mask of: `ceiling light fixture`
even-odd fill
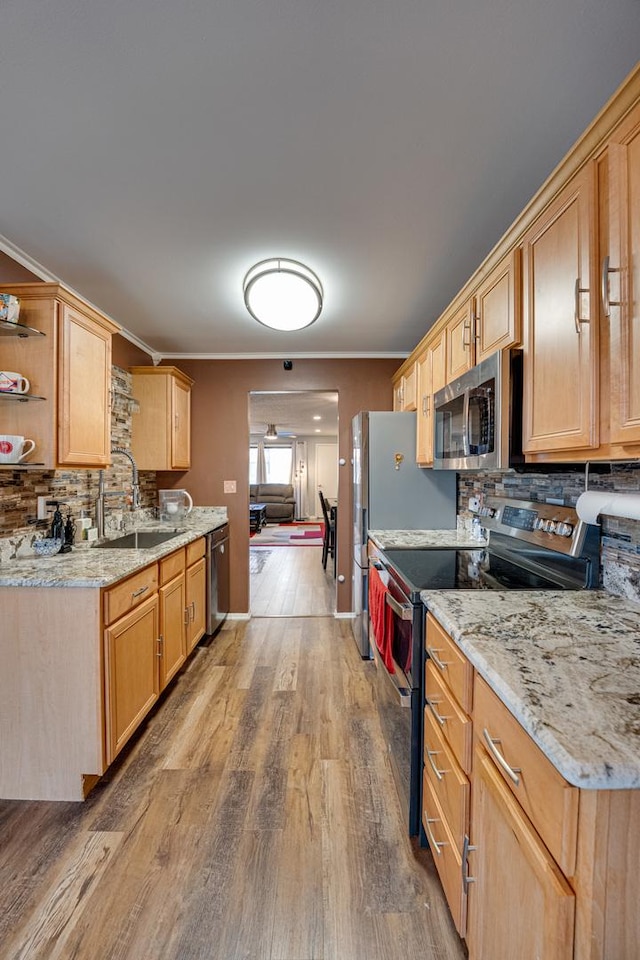
[[[323,304],[323,287],[317,275],[305,265],[297,261],[283,258],[271,258],[255,264],[246,274],[243,283],[245,305],[253,318],[264,325],[277,330],[290,331],[302,329],[314,323],[320,314]]]
[[[277,439],[278,435],[277,433],[275,424],[268,424],[267,430],[264,436],[264,439]]]

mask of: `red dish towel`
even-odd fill
[[[385,599],[388,590],[375,567],[371,567],[369,578],[369,609],[371,624],[374,635],[375,642],[388,672],[393,674],[395,671],[392,653],[392,647],[394,631],[394,618],[392,609],[386,604]]]

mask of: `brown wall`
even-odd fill
[[[112,363],[116,366],[126,370],[129,366],[141,365],[152,365],[152,360],[148,354],[121,335],[115,335],[112,340]]]
[[[27,269],[0,250],[0,283],[40,282],[40,278],[32,273]]]
[[[230,554],[231,562],[231,610],[241,614],[249,610],[249,572],[248,502],[249,444],[248,396],[251,391],[317,390],[338,392],[339,440],[339,457],[345,459],[345,465],[339,468],[337,574],[346,578],[337,587],[337,611],[351,611],[351,477],[350,468],[351,448],[350,429],[352,417],[362,410],[390,410],[392,405],[391,377],[400,364],[398,360],[294,360],[292,371],[284,371],[282,360],[166,361],[181,369],[195,381],[192,394],[192,468],[184,473],[157,473],[158,488],[187,488],[197,504],[227,506],[231,528]],[[224,494],[223,480],[237,480],[237,494]]]

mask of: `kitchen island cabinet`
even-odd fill
[[[19,560],[0,569],[0,598],[6,618],[0,640],[3,667],[0,678],[0,798],[7,799],[83,800],[156,702],[161,690],[179,670],[187,655],[186,625],[191,613],[186,603],[185,564],[189,546],[195,559],[191,566],[198,573],[191,584],[189,596],[196,626],[191,638],[204,635],[205,592],[203,534],[226,522],[226,509],[196,507],[185,523],[191,529],[158,547],[147,550],[116,550],[85,548],[64,556]]]
[[[635,956],[640,936],[638,863],[640,859],[640,755],[637,742],[640,733],[636,699],[640,670],[636,649],[640,607],[593,590],[557,595],[550,611],[548,593],[510,591],[502,594],[471,591],[423,592],[423,601],[474,670],[472,719],[474,743],[469,834],[462,854],[461,879],[466,902],[468,960],[510,960],[514,956],[528,960],[626,960]],[[458,889],[446,876],[442,883],[448,898],[453,889],[452,914],[455,920],[465,908]],[[422,802],[440,815],[429,783]],[[447,842],[459,844],[450,818]]]

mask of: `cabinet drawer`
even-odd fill
[[[433,792],[429,779],[423,775],[423,803],[422,822],[445,895],[456,929],[462,938],[465,934],[467,897],[463,890],[462,875],[462,860],[437,800]]]
[[[185,548],[181,548],[168,556],[163,558],[159,562],[159,579],[160,585],[164,585],[184,571],[185,567]]]
[[[520,725],[511,713],[481,677],[476,676],[474,699],[474,725],[477,739],[494,761],[506,784],[518,801],[565,875],[571,877],[575,870],[579,790],[564,779]],[[516,774],[512,778],[500,764],[500,756]]]
[[[469,833],[469,796],[470,792],[469,781],[461,769],[440,731],[439,726],[430,710],[426,708],[424,716],[424,770],[440,805],[456,844],[458,851],[462,853],[464,836]]]
[[[472,706],[473,684],[473,667],[432,614],[428,613],[427,618],[426,641],[427,653],[465,712],[470,713]]]
[[[190,566],[205,555],[205,538],[201,537],[186,546],[186,565]]]
[[[440,673],[431,661],[427,661],[425,673],[425,684],[427,704],[427,710],[431,712],[441,731],[463,771],[469,776],[471,770],[472,746],[472,724],[470,719],[462,710],[441,677]]]
[[[158,587],[158,569],[157,564],[152,564],[104,592],[104,621],[106,625],[110,624],[156,592]]]

